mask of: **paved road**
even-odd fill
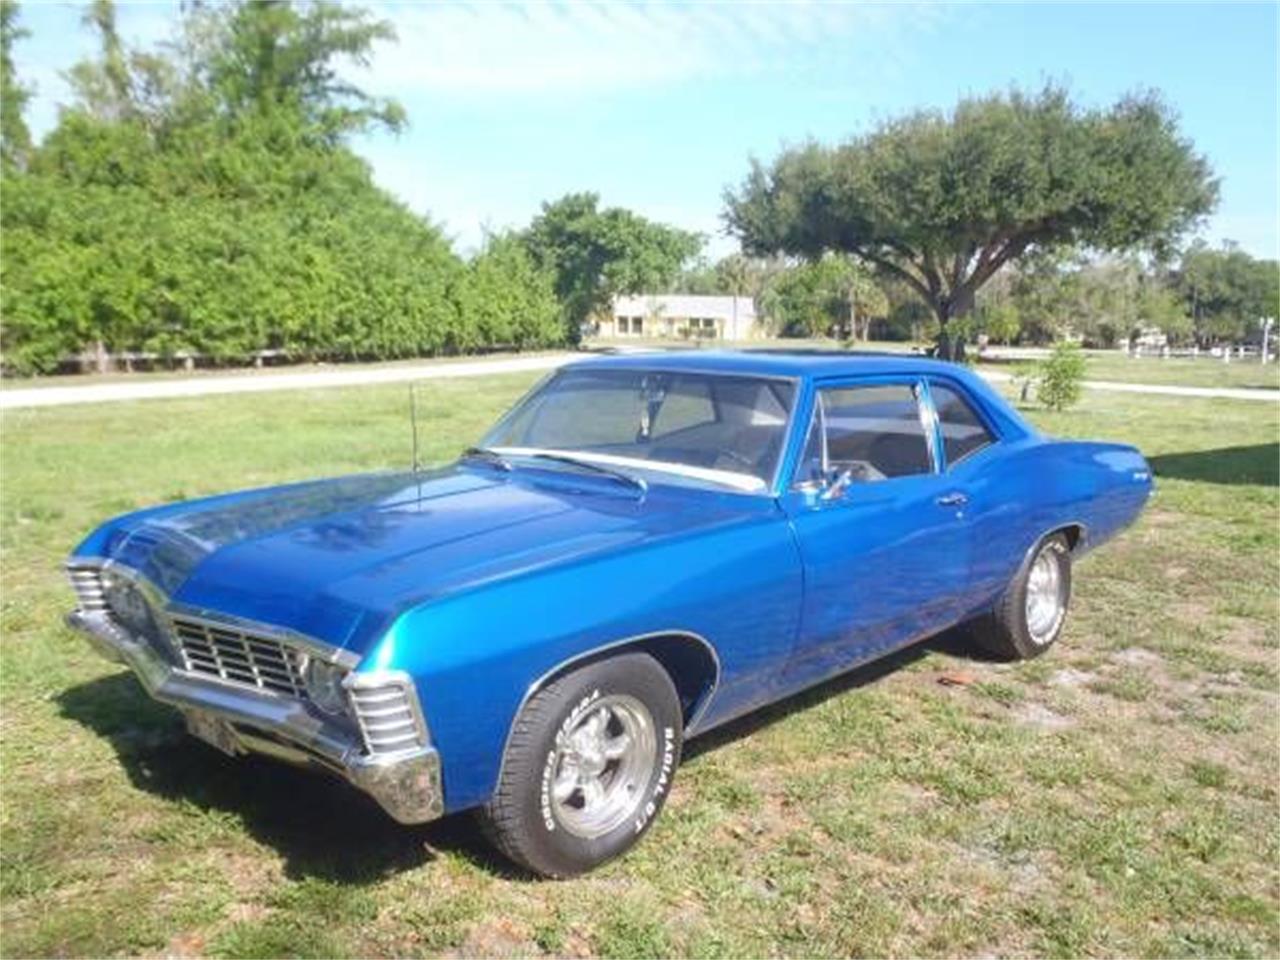
[[[341,369],[303,372],[197,376],[185,378],[6,390],[0,391],[0,410],[85,403],[98,403],[128,400],[167,398],[365,385],[489,375],[551,369],[576,358],[577,354],[562,354],[470,361],[427,363],[379,368]]]
[[[297,389],[308,389],[455,378],[552,369],[581,356],[572,352],[538,356],[469,361],[427,363],[379,368],[341,369],[308,372],[217,375],[173,379],[0,390],[0,410],[143,399],[184,397]],[[1280,402],[1280,390],[1155,385],[1089,380],[1083,384],[1090,389],[1149,394]],[[1000,371],[982,372],[992,382],[1007,382],[1012,376]]]

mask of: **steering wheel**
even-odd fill
[[[862,460],[850,460],[839,463],[840,471],[847,471],[852,481],[861,483],[878,481],[886,479],[886,475],[869,462]]]
[[[718,452],[719,456],[727,458],[745,467],[748,472],[754,473],[756,469],[756,464],[745,456],[734,451],[726,449]]]

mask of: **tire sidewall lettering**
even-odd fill
[[[637,813],[633,823],[634,833],[638,835],[646,828],[656,813],[669,787],[675,764],[676,750],[675,731],[671,726],[664,726],[661,750],[661,761],[648,798]]]

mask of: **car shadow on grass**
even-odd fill
[[[395,823],[372,799],[332,775],[253,756],[232,758],[188,735],[178,713],[149,699],[131,673],[122,672],[68,689],[56,698],[62,713],[110,742],[133,786],[177,804],[177,819],[234,816],[247,834],[281,854],[286,875],[293,879],[315,878],[360,886],[430,863],[443,851],[451,851],[491,873],[516,877],[516,871],[486,845],[472,816],[461,814],[416,827]],[[207,837],[206,825],[192,820],[192,833]]]
[[[1250,446],[1242,446],[1151,456],[1148,460],[1157,478],[1172,478],[1222,484],[1247,484],[1273,486],[1280,485],[1280,443],[1264,443]]]
[[[990,662],[995,659],[974,643],[967,627],[962,625],[909,646],[747,714],[692,739],[684,748],[683,759],[688,760],[750,735],[848,692],[874,683],[934,653],[941,653],[968,661]]]
[[[122,672],[67,689],[56,697],[62,713],[110,742],[133,786],[173,802],[178,825],[183,818],[235,818],[251,838],[279,852],[287,877],[296,880],[312,878],[353,885],[369,884],[430,863],[446,851],[495,876],[520,881],[535,879],[497,854],[482,837],[476,817],[463,813],[415,827],[395,823],[373,800],[333,776],[257,757],[231,758],[188,735],[178,713],[150,699],[130,673]],[[935,651],[975,659],[964,631],[953,629],[719,727],[689,742],[684,759],[703,754],[842,694],[871,684]],[[209,837],[207,825],[191,821],[192,836]]]

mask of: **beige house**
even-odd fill
[[[757,315],[754,300],[749,297],[685,295],[660,295],[618,296],[614,301],[611,316],[600,318],[599,335],[605,337],[748,340],[768,336]]]

